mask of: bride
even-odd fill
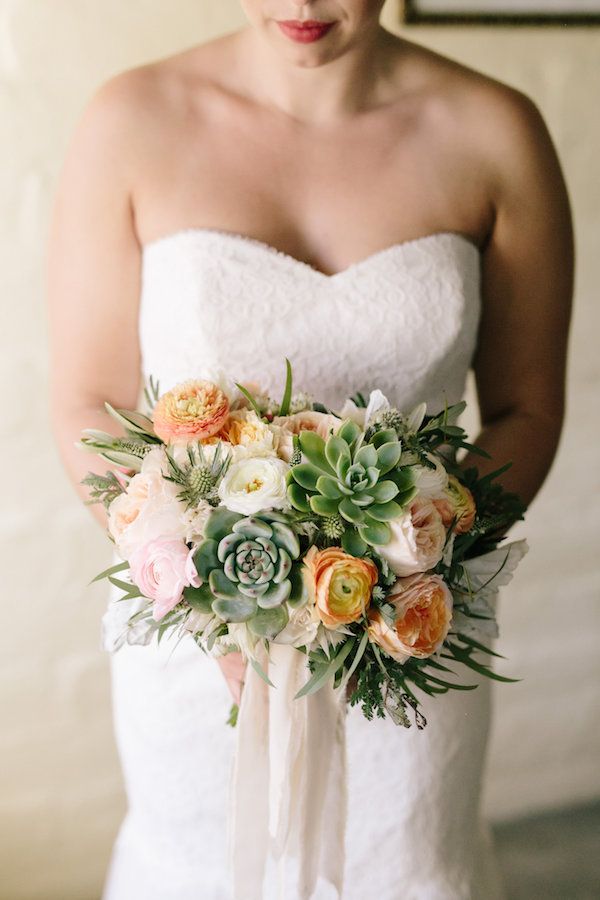
[[[500,480],[529,505],[543,483],[555,455],[564,417],[566,353],[573,277],[573,236],[568,196],[555,150],[537,106],[521,92],[385,30],[378,21],[384,0],[241,0],[249,24],[240,30],[113,78],[91,99],[75,132],[58,191],[49,248],[48,295],[50,316],[52,421],[63,460],[76,490],[95,462],[72,446],[85,426],[117,432],[102,403],[134,409],[145,377],[159,378],[161,390],[216,367],[279,390],[283,357],[293,361],[297,383],[335,408],[351,388],[382,387],[394,405],[406,409],[426,398],[430,414],[461,398],[468,369],[474,369],[482,426],[475,440],[492,458],[465,457],[483,473],[513,461]],[[124,646],[111,657],[115,724],[129,807],[114,849],[103,900],[224,900],[231,897],[226,849],[227,787],[236,733],[225,725],[229,693],[239,701],[246,675],[239,653],[210,660],[191,642]],[[347,712],[348,802],[345,881],[342,894],[323,876],[311,897],[351,900],[493,900],[504,896],[489,834],[479,808],[490,718],[490,683],[484,678],[477,689],[422,701],[429,725],[422,731],[364,719],[356,706]],[[130,613],[112,599],[103,625],[106,647],[118,646],[120,621]],[[268,871],[261,897],[277,896],[276,875]],[[103,527],[107,516],[99,505],[90,508]]]

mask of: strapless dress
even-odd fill
[[[407,410],[425,399],[430,414],[462,399],[475,348],[481,309],[479,248],[459,232],[440,232],[390,246],[330,276],[258,240],[213,228],[179,230],[143,247],[139,334],[144,378],[159,379],[161,393],[183,380],[222,368],[240,381],[259,382],[277,397],[283,389],[285,356],[292,362],[296,386],[336,409],[349,393],[379,387],[396,407]],[[129,806],[115,844],[102,900],[230,900],[226,847],[227,794],[235,735],[225,723],[232,699],[216,662],[204,655],[192,641],[126,645],[111,655],[115,730]],[[348,799],[344,900],[502,900],[504,895],[490,830],[479,809],[492,707],[491,682],[464,668],[463,681],[480,684],[476,691],[452,691],[436,699],[423,695],[422,709],[429,723],[423,731],[402,728],[387,720],[366,721],[356,706],[346,716]],[[114,649],[128,610],[111,592],[103,626],[105,648]],[[313,900],[333,900],[337,895],[326,882],[318,884]],[[268,883],[264,900],[277,897],[278,885]]]

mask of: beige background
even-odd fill
[[[124,805],[110,718],[108,659],[99,649],[99,626],[106,588],[86,583],[109,562],[108,543],[69,485],[48,434],[46,383],[47,355],[42,269],[49,209],[57,172],[78,113],[97,85],[118,71],[235,28],[245,21],[235,0],[0,0],[0,110],[3,138],[0,144],[0,185],[3,213],[0,225],[2,415],[3,459],[3,622],[0,652],[2,675],[0,897],[4,900],[84,900],[98,896],[111,845]],[[597,286],[600,280],[600,120],[597,115],[597,89],[600,65],[600,30],[583,28],[409,28],[408,36],[525,91],[540,105],[563,162],[575,214],[577,246],[576,302],[571,338],[568,419],[555,464],[524,525],[514,528],[514,537],[527,534],[532,548],[500,605],[502,670],[524,680],[497,689],[485,808],[495,819],[600,796],[600,752],[598,621],[598,412],[600,311]],[[398,29],[394,4],[383,11],[387,28]]]

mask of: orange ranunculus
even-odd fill
[[[372,560],[353,557],[336,546],[319,551],[313,545],[304,558],[304,571],[306,584],[315,604],[316,611],[322,623],[328,628],[335,629],[338,625],[347,624],[358,620],[370,604],[373,586],[377,583],[378,573],[377,568]]]
[[[179,384],[159,398],[153,412],[153,423],[156,434],[166,443],[184,445],[209,439],[217,434],[224,424],[229,413],[229,399],[216,384],[208,381],[190,379]]]
[[[404,662],[410,657],[425,658],[430,656],[440,648],[448,632],[452,618],[452,594],[440,575],[426,575],[418,573],[397,579],[385,601],[395,607],[396,615],[394,626],[389,626],[378,609],[371,609],[368,614],[370,624],[368,630],[370,639],[398,662]]]
[[[441,497],[437,497],[432,500],[441,516],[445,527],[449,527],[454,517],[458,516],[453,531],[457,535],[465,533],[470,530],[474,522],[476,513],[476,505],[471,491],[454,476],[450,474],[448,478],[448,483]]]

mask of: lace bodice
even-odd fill
[[[258,240],[218,229],[199,228],[179,231],[144,245],[139,330],[144,375],[159,379],[161,393],[188,377],[202,377],[221,368],[237,381],[258,382],[277,397],[283,388],[285,356],[293,365],[295,386],[334,408],[350,394],[378,387],[402,410],[426,399],[429,414],[461,399],[475,346],[480,312],[480,255],[475,243],[457,232],[441,232],[390,246],[330,276]]]

